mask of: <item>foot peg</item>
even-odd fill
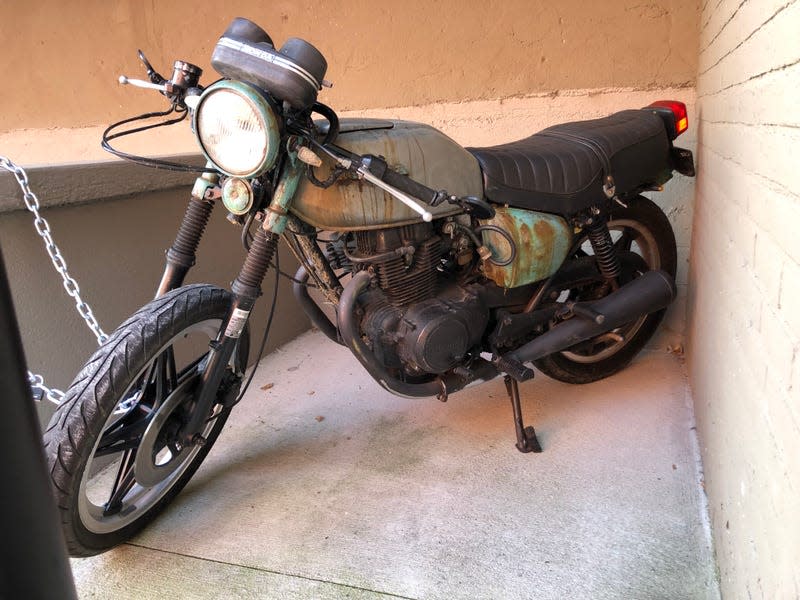
[[[504,379],[506,387],[508,393],[512,404],[515,426],[515,430],[517,439],[516,446],[519,451],[523,453],[541,453],[542,449],[533,426],[524,426],[521,410],[518,385],[518,381],[508,374]]]
[[[516,381],[523,382],[533,378],[534,376],[534,371],[530,368],[527,367],[522,363],[512,359],[501,356],[497,356],[492,361],[498,370],[505,373]]]

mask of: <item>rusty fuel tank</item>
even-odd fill
[[[435,190],[445,190],[455,196],[483,196],[482,178],[478,162],[472,155],[447,136],[430,126],[409,121],[362,119],[342,119],[336,145],[358,154],[370,154],[384,157],[390,167]],[[303,220],[316,227],[328,230],[347,231],[376,229],[420,222],[420,216],[399,201],[367,182],[343,177],[328,189],[319,188],[304,179],[293,200],[290,210]],[[458,213],[460,209],[448,203],[430,209],[435,218]],[[323,166],[316,171],[318,179],[324,179],[328,174]]]
[[[498,207],[494,218],[480,222],[484,225],[492,225],[505,231],[513,240],[516,250],[516,258],[508,265],[500,266],[487,259],[484,263],[484,274],[499,286],[507,288],[517,287],[541,280],[554,273],[564,261],[571,245],[573,232],[567,221],[560,216],[510,207]],[[512,250],[507,239],[499,233],[489,230],[482,230],[483,242],[489,249],[497,262],[504,262],[510,257]]]

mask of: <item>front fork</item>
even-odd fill
[[[290,152],[284,164],[271,202],[266,211],[262,225],[256,233],[243,265],[231,288],[234,297],[230,311],[215,341],[211,345],[208,359],[202,375],[199,392],[189,422],[180,430],[183,443],[201,444],[205,442],[200,433],[216,399],[218,390],[239,338],[248,320],[256,300],[261,294],[261,284],[272,261],[281,233],[285,230],[289,206],[304,173],[305,165],[298,160],[295,153]],[[166,264],[156,297],[181,286],[186,274],[195,261],[195,253],[213,208],[214,191],[219,180],[219,175],[206,173],[196,180],[188,206],[174,243],[168,251]]]
[[[157,298],[172,290],[181,286],[188,271],[196,262],[196,251],[214,206],[214,191],[219,181],[219,175],[215,173],[204,173],[195,182],[188,205],[174,242],[166,253],[166,265],[155,296]]]

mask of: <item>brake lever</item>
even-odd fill
[[[124,75],[119,75],[118,82],[122,85],[130,85],[137,87],[156,90],[165,93],[169,92],[169,83],[163,83],[159,84],[137,79],[131,79]]]
[[[139,60],[140,60],[145,68],[148,77],[151,83],[159,85],[165,83],[167,80],[157,72],[155,70],[144,54],[142,50],[138,49],[137,51]]]

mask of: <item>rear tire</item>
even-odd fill
[[[665,315],[666,308],[648,315],[609,334],[604,334],[561,352],[555,353],[534,361],[536,367],[550,377],[563,382],[575,384],[585,384],[610,376],[627,366],[651,338]],[[654,202],[642,196],[638,196],[628,202],[627,208],[617,205],[612,209],[608,224],[619,252],[629,251],[639,255],[649,270],[661,269],[675,277],[677,266],[677,251],[673,230],[665,214]],[[561,291],[573,300],[600,298],[593,289],[580,288]],[[588,241],[582,247],[582,252],[591,251]],[[623,341],[614,341],[614,335],[623,337]],[[637,274],[628,274],[628,281]]]
[[[70,386],[44,434],[46,456],[68,549],[72,556],[88,556],[102,552],[132,537],[162,511],[187,483],[211,449],[223,427],[231,409],[215,403],[202,434],[207,440],[204,446],[180,446],[175,433],[188,419],[210,340],[214,339],[231,306],[231,293],[209,285],[189,285],[173,291],[149,303],[119,327],[92,356]],[[245,328],[217,398],[236,393],[247,359],[250,338]]]

